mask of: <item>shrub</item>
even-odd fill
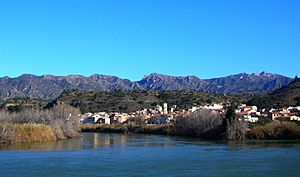
[[[11,122],[10,115],[10,113],[6,111],[1,110],[0,113],[0,124],[3,124]]]
[[[69,138],[74,137],[79,135],[80,127],[80,119],[79,114],[80,114],[79,110],[73,107],[65,105],[61,104],[63,105],[58,105],[53,108],[50,113],[51,114],[50,119],[50,124],[54,126],[55,130],[55,134],[56,133],[60,136],[61,132],[63,132],[63,135],[67,138]],[[58,129],[61,128],[61,130]]]
[[[146,125],[144,128],[144,133],[150,134],[167,135],[174,135],[175,133],[174,125],[170,124],[163,124],[159,125]]]
[[[23,127],[9,126],[4,127],[4,124],[41,124],[45,125],[50,126],[52,131],[56,134],[57,139],[62,139],[74,137],[79,135],[80,129],[80,119],[79,114],[80,114],[79,110],[75,108],[68,105],[60,104],[50,109],[42,110],[34,110],[28,109],[21,112],[16,113],[16,112],[12,113],[5,111],[0,111],[0,124],[3,124],[2,129],[1,136],[2,142],[7,138],[9,134],[12,134],[8,129],[16,131],[21,131]],[[39,128],[41,127],[35,126],[31,128]],[[35,138],[33,136],[29,136],[34,140]],[[31,129],[25,129],[30,132],[31,132]],[[45,131],[49,133],[51,131]],[[21,133],[20,135],[26,135]],[[12,128],[17,128],[15,129]]]
[[[227,122],[226,133],[226,139],[229,140],[245,140],[246,138],[247,128],[246,123],[242,122],[241,122],[237,119],[231,120],[231,122],[228,118]]]
[[[228,140],[243,140],[246,138],[247,128],[247,124],[244,122],[240,122],[238,117],[235,112],[237,105],[233,103],[228,108],[225,117],[222,122],[222,128],[225,132],[225,136],[224,138]]]
[[[127,126],[128,125],[118,124],[81,124],[81,131],[84,132],[96,132],[113,133],[124,133],[128,131]]]
[[[57,138],[51,126],[50,125],[34,124],[3,124],[1,125],[0,126],[0,142],[3,143],[9,144],[14,143],[26,143],[41,142],[55,141]]]
[[[1,123],[0,126],[0,144],[9,143],[11,143],[13,139],[14,134],[14,130],[15,131],[13,126],[7,123]]]
[[[291,122],[273,122],[262,126],[258,126],[253,128],[247,135],[248,138],[253,139],[270,139],[274,140],[287,139],[300,139],[300,127],[297,125]]]
[[[36,124],[22,124],[18,125],[14,125],[15,127],[15,129],[13,141],[15,143],[24,143],[41,142],[45,142],[54,141],[57,139],[51,126],[50,125]]]
[[[175,123],[175,126],[176,134],[180,135],[189,136],[196,136],[204,138],[218,138],[215,136],[219,136],[219,129],[222,124],[222,119],[219,113],[213,111],[207,110],[198,110],[198,111],[191,113],[189,116],[185,117],[178,117]],[[214,131],[211,130],[218,130],[218,132]]]

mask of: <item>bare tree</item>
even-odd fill
[[[175,128],[177,131],[178,135],[183,135],[196,136],[205,138],[205,134],[206,136],[210,131],[218,129],[222,124],[222,118],[219,113],[212,111],[202,109],[204,110],[199,110],[190,114],[190,115],[185,118],[181,117],[178,117],[175,123]]]
[[[11,142],[13,138],[14,132],[15,131],[13,127],[8,127],[11,126],[7,123],[1,123],[0,126],[0,144],[5,143],[9,143]]]
[[[78,136],[80,129],[80,119],[79,114],[80,114],[79,110],[73,107],[63,104],[59,104],[61,105],[57,105],[51,109],[42,110],[38,110],[28,109],[21,112],[15,113],[10,113],[6,111],[0,111],[0,124],[2,125],[11,123],[14,124],[35,123],[36,124],[47,124],[52,126],[58,138],[60,139]],[[4,127],[1,134],[8,134],[4,132],[8,129]]]

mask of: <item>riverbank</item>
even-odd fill
[[[178,136],[182,136],[199,137],[204,139],[211,140],[222,139],[222,132],[221,127],[213,130],[206,136],[195,134],[185,133],[185,131],[178,130],[176,126],[172,124],[156,125],[148,125],[126,124],[81,124],[81,131],[84,132],[112,133],[129,133],[148,134],[163,135]],[[300,140],[300,127],[294,123],[290,122],[272,122],[267,124],[253,127],[245,132],[245,139],[264,140]]]
[[[36,143],[49,142],[71,138],[78,136],[79,136],[79,131],[77,134],[73,134],[73,136],[68,136],[64,133],[62,128],[53,126],[54,125],[36,124],[27,123],[25,124],[1,124],[0,127],[0,144],[7,144],[28,143]]]
[[[108,133],[132,133],[147,134],[166,135],[176,135],[175,128],[174,130],[174,125],[170,124],[158,125],[147,125],[129,124],[81,124],[81,132],[89,132]]]
[[[0,125],[0,133],[1,131],[0,138],[0,143],[3,144],[26,143],[43,142],[45,142],[56,141],[58,138],[55,133],[54,129],[49,125],[37,124],[2,124],[4,125]]]
[[[20,112],[12,112],[4,110],[0,110],[0,143],[4,144],[23,143],[46,142],[66,139],[75,137],[79,136],[80,129],[79,125],[80,119],[79,114],[79,110],[75,108],[71,107],[67,105],[61,104],[49,109],[37,110],[24,110]]]
[[[43,142],[48,142],[66,139],[78,136],[80,134],[75,134],[71,137],[64,133],[62,128],[54,127],[53,125],[37,124],[0,124],[0,143],[3,144],[28,143]],[[184,134],[183,131],[178,131],[176,126],[172,124],[156,125],[122,124],[80,124],[81,132],[116,133],[125,133],[148,134],[162,135],[177,136],[182,136],[199,137],[204,139],[211,140],[221,139],[218,133],[222,132],[219,130],[215,130],[214,134],[218,134],[214,137],[210,136],[205,137],[201,136],[197,136],[197,134]],[[247,131],[245,135],[246,139],[265,140],[300,140],[300,127],[294,123],[288,122],[273,122],[265,125],[257,126],[252,128]]]

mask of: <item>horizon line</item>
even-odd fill
[[[25,73],[23,74],[22,74],[15,76],[4,75],[0,76],[1,80],[3,78],[8,78],[12,79],[17,78],[28,75],[29,76],[43,77],[47,76],[60,77],[79,76],[89,78],[87,77],[91,77],[95,75],[109,76],[113,77],[117,77],[121,79],[126,79],[135,82],[140,80],[135,80],[127,78],[124,78],[120,76],[105,74],[101,74],[97,73],[89,75],[79,74],[67,74],[63,75],[57,74],[59,75],[53,74],[47,74],[49,73],[43,74],[39,74]],[[253,75],[258,75],[267,74],[278,75],[286,77],[293,78],[293,77],[281,74],[273,73],[265,71],[262,71],[258,73],[251,73],[243,72],[225,75],[225,76],[214,77],[202,79],[201,77],[194,75],[189,75],[191,74],[185,75],[176,75],[164,74],[156,72],[151,72],[153,73],[143,75],[141,78],[142,79],[148,76],[153,75],[160,75],[172,77],[196,77],[199,79],[203,80],[207,80],[212,79],[225,77],[242,74]],[[297,75],[293,76],[296,77]]]

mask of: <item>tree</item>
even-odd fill
[[[296,98],[296,106],[300,106],[300,98]]]
[[[175,127],[177,132],[177,134],[181,135],[196,136],[203,138],[211,139],[214,138],[219,138],[220,132],[220,128],[222,125],[222,119],[219,113],[212,111],[203,109],[192,113],[186,117],[178,117],[175,123]]]
[[[237,115],[236,115],[235,111],[236,109],[236,105],[234,104],[230,104],[232,105],[228,106],[227,111],[225,117],[224,119],[223,117],[223,121],[222,124],[224,128],[227,128],[228,124],[228,121],[230,125],[234,120],[235,120]]]
[[[11,105],[13,106],[9,106],[7,109],[8,111],[12,113],[15,112],[17,113],[22,111],[23,109],[24,108],[20,105]]]
[[[236,105],[234,104],[230,104],[232,105],[228,107],[227,112],[224,119],[222,123],[224,130],[226,130],[226,139],[231,140],[244,140],[247,128],[246,130],[246,125],[244,122],[240,122],[235,112],[236,108]]]

